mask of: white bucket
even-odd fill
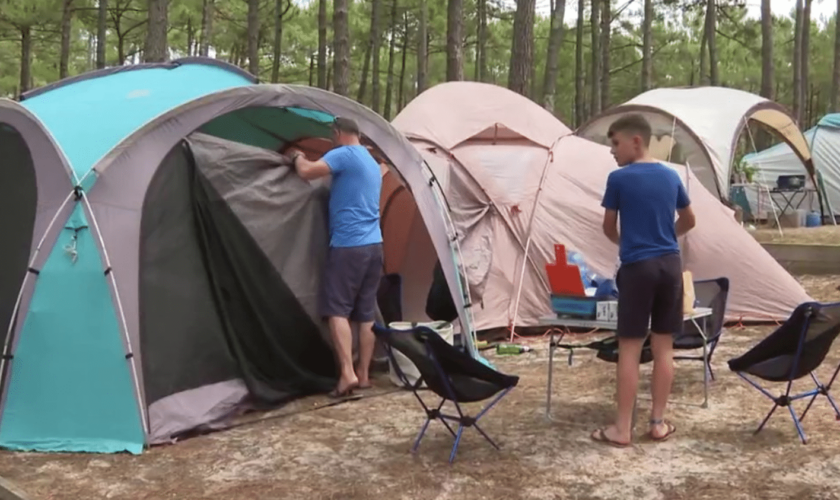
[[[435,322],[420,322],[416,323],[404,322],[394,322],[389,324],[389,328],[396,330],[410,330],[419,326],[427,327],[437,332],[448,344],[453,344],[454,338],[454,329],[452,324],[441,321]],[[405,356],[395,349],[392,350],[398,366],[412,385],[420,378],[419,372],[414,364]],[[389,377],[392,383],[400,388],[404,386],[399,377],[392,362],[389,357]]]

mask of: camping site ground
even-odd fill
[[[300,400],[272,413],[248,416],[258,422],[148,450],[142,456],[0,452],[0,473],[34,499],[282,499],[476,499],[483,498],[564,499],[568,498],[733,499],[837,498],[840,491],[840,426],[826,400],[820,398],[803,423],[810,442],[801,445],[787,411],[777,411],[762,434],[752,433],[772,404],[727,369],[726,361],[743,352],[772,330],[772,326],[735,327],[727,329],[712,363],[718,380],[712,383],[709,409],[702,409],[702,371],[698,362],[679,361],[670,416],[678,430],[669,442],[654,444],[643,439],[649,401],[641,400],[635,447],[620,450],[591,442],[588,433],[611,417],[615,378],[613,365],[598,361],[592,352],[579,351],[570,367],[562,350],[555,359],[554,423],[544,417],[547,364],[547,338],[538,337],[528,340],[536,351],[518,356],[491,357],[501,370],[521,376],[520,385],[483,419],[483,427],[503,448],[498,453],[472,430],[466,431],[456,461],[451,467],[447,462],[452,439],[439,424],[432,424],[415,457],[408,451],[424,417],[409,392],[395,391],[385,376],[366,398],[325,408],[326,396]],[[813,297],[823,301],[840,300],[839,276],[800,276],[800,280]],[[840,346],[836,346],[818,373],[825,382],[840,361]],[[640,390],[646,391],[650,365],[645,365]],[[805,379],[794,388],[809,388]]]

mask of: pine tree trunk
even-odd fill
[[[386,121],[391,121],[393,88],[394,86],[394,71],[396,39],[396,31],[398,19],[398,0],[392,0],[392,5],[389,32],[390,32],[389,55],[388,70],[386,83],[385,100],[384,108],[382,114]]]
[[[202,20],[200,40],[199,55],[203,57],[209,57],[209,48],[211,43],[212,37],[214,6],[214,0],[204,0],[202,11]]]
[[[795,28],[794,31],[793,66],[793,115],[801,127],[803,112],[803,106],[802,65],[801,60],[802,54],[802,43],[803,39],[802,34],[803,6],[802,0],[796,0]]]
[[[579,127],[585,122],[584,106],[585,94],[585,79],[583,53],[583,40],[584,22],[585,0],[578,0],[578,14],[576,28],[575,73],[575,126]]]
[[[705,20],[704,22],[704,28],[702,32],[699,59],[699,81],[700,85],[707,85],[709,84],[707,68],[707,30],[705,27]]]
[[[403,17],[403,35],[401,51],[401,58],[402,56],[399,80],[397,106],[397,114],[404,105],[405,75],[406,71],[407,58],[409,35],[410,37],[409,28],[408,12],[404,12]]]
[[[367,89],[367,83],[369,76],[371,59],[373,55],[374,46],[376,45],[378,51],[378,46],[376,38],[378,37],[378,12],[380,4],[380,0],[372,0],[371,5],[370,31],[368,40],[366,44],[365,58],[364,60],[362,74],[356,100],[363,103]]]
[[[643,37],[642,57],[641,80],[641,88],[642,92],[646,92],[652,88],[652,71],[653,67],[652,62],[652,26],[654,13],[652,0],[644,0],[644,7],[642,31]]]
[[[328,28],[327,21],[327,0],[319,0],[318,21],[318,54],[317,65],[318,69],[317,78],[317,84],[319,88],[328,89],[327,76],[327,32]]]
[[[773,30],[771,4],[771,0],[761,0],[761,17],[762,39],[761,53],[762,57],[762,69],[761,96],[774,101],[774,76],[773,45]]]
[[[508,88],[513,91],[525,96],[529,95],[528,83],[533,67],[533,34],[534,22],[535,0],[517,0],[517,6],[513,26],[513,36],[509,68]]]
[[[247,41],[248,63],[248,71],[259,79],[260,67],[259,47],[260,21],[259,9],[260,5],[259,0],[248,0],[247,27]]]
[[[715,0],[707,0],[706,23],[706,36],[709,53],[709,82],[711,86],[719,86],[718,59],[716,45],[716,13],[717,15]]]
[[[447,54],[446,81],[464,81],[463,58],[463,0],[448,0],[447,19]]]
[[[601,43],[600,30],[600,17],[601,5],[599,0],[592,0],[590,14],[591,40],[591,48],[590,52],[591,64],[591,78],[590,83],[591,87],[590,98],[590,116],[594,116],[600,113],[601,95],[602,62],[600,57],[601,53],[600,47]]]
[[[610,66],[611,23],[612,17],[610,0],[601,0],[601,23],[600,27],[601,33],[601,39],[600,43],[601,55],[601,97],[600,110],[604,110],[609,107],[610,99]]]
[[[810,57],[810,23],[812,4],[812,0],[804,0],[802,30],[802,49],[800,61],[802,67],[801,71],[803,104],[802,105],[802,115],[800,125],[803,129],[808,128],[811,120],[810,105],[810,67],[809,63]]]
[[[487,21],[487,0],[477,0],[477,22],[478,26],[477,31],[477,49],[476,72],[476,80],[482,82],[486,81],[487,77],[487,44],[488,40]]]
[[[108,0],[99,0],[97,31],[97,41],[96,45],[97,49],[96,54],[96,65],[97,69],[102,69],[106,67],[107,28],[108,14]],[[150,3],[150,10],[151,8],[151,1]]]
[[[840,78],[840,22],[835,22],[834,60],[830,101],[831,111],[836,112],[840,111],[838,105],[840,102]],[[840,13],[840,0],[837,0],[837,12]]]
[[[543,84],[543,107],[554,114],[555,109],[554,98],[555,98],[558,73],[558,67],[560,51],[564,36],[564,27],[565,6],[566,0],[552,0],[551,11],[551,25],[549,34],[549,38]]]
[[[420,0],[420,17],[417,36],[417,93],[418,95],[426,89],[427,85],[428,61],[428,7],[427,0]]]
[[[343,96],[347,96],[349,92],[350,52],[349,30],[348,19],[348,0],[334,0],[334,13],[333,17],[334,27],[334,92]]]
[[[19,85],[19,93],[22,94],[29,90],[32,78],[31,74],[32,60],[32,40],[31,27],[27,25],[20,28],[21,42],[20,76]]]
[[[275,21],[273,47],[271,82],[275,83],[279,83],[280,79],[280,62],[282,55],[282,47],[283,27],[284,19],[292,5],[292,0],[275,0]]]
[[[370,39],[372,43],[372,64],[371,87],[372,96],[371,99],[371,109],[379,114],[381,107],[381,53],[382,33],[381,29],[382,25],[382,0],[373,0],[372,10]]]
[[[168,0],[149,0],[148,24],[144,52],[144,58],[146,62],[164,62],[168,60]]]
[[[69,73],[69,63],[71,39],[72,20],[73,14],[72,0],[63,0],[62,16],[61,21],[61,40],[60,51],[59,78],[62,79],[67,77]]]

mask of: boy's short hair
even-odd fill
[[[332,125],[333,129],[340,132],[353,134],[354,135],[360,135],[359,127],[355,121],[349,118],[341,117],[336,117]]]
[[[614,134],[619,132],[640,135],[645,146],[649,146],[652,134],[652,130],[650,124],[643,115],[636,113],[625,115],[619,118],[611,124],[608,130],[608,137],[612,138]]]

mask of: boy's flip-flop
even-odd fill
[[[593,432],[590,437],[593,441],[606,444],[618,448],[625,448],[631,446],[631,442],[624,443],[617,441],[608,438],[605,432],[606,428],[602,427]]]
[[[660,442],[665,441],[671,437],[676,431],[676,427],[667,420],[661,421],[651,421],[651,427],[657,426],[661,424],[664,424],[666,428],[666,431],[664,435],[658,437],[654,435],[653,428],[647,433],[650,439],[656,442]]]

